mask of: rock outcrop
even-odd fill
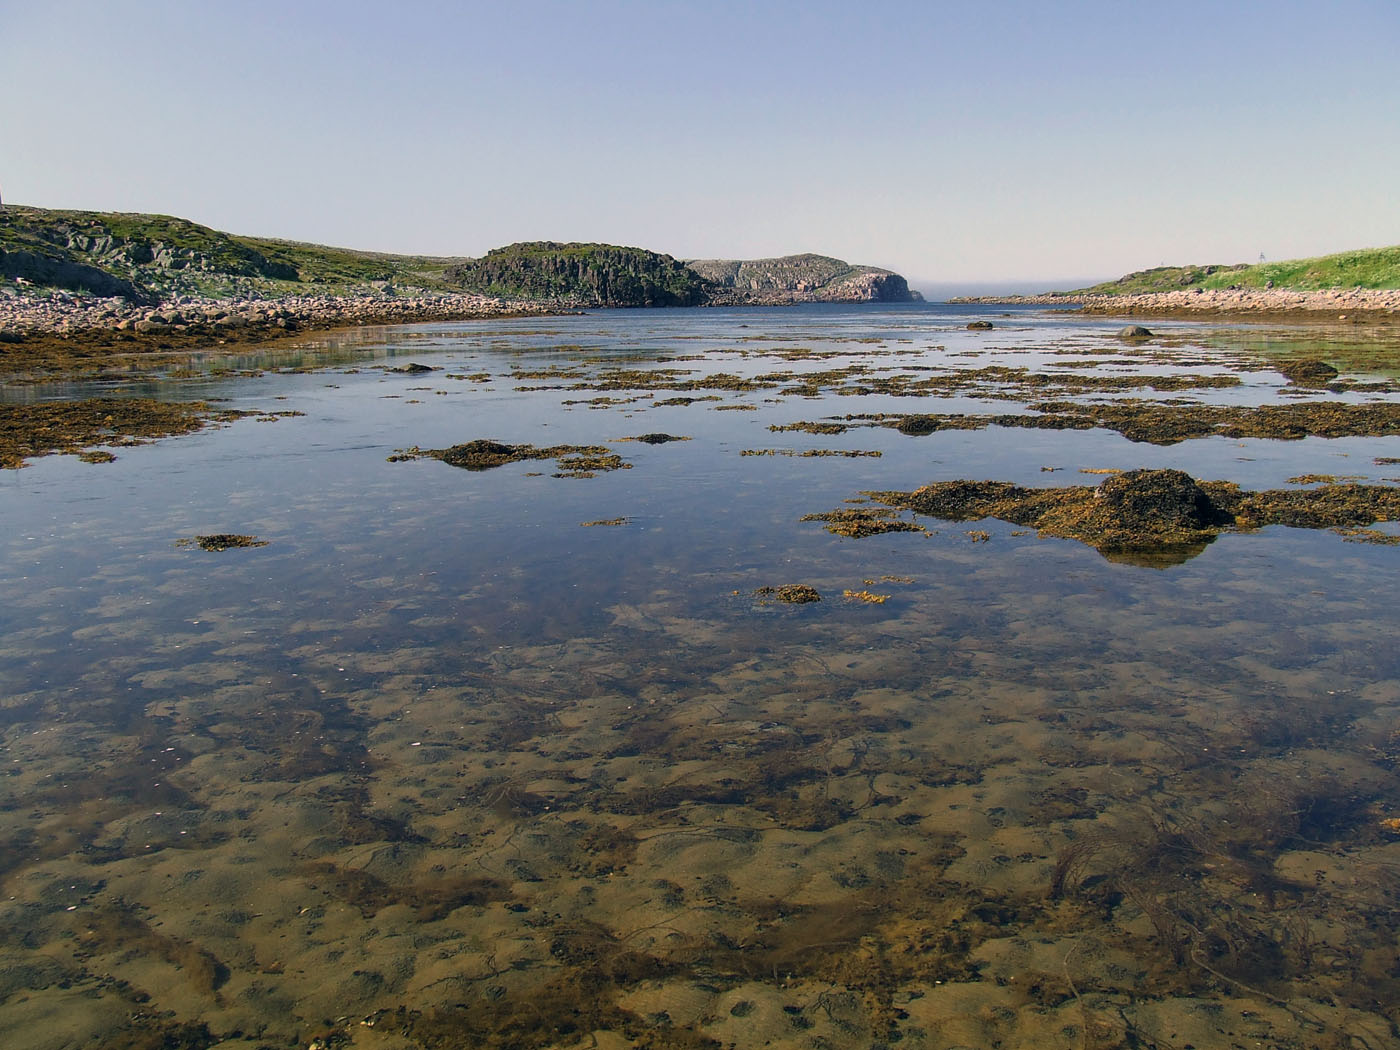
[[[921,299],[899,274],[878,267],[856,266],[835,258],[807,253],[795,255],[755,260],[687,260],[686,264],[715,288],[710,300],[717,304],[812,302],[909,302]]]
[[[463,261],[447,268],[443,275],[448,284],[467,292],[521,299],[548,299],[568,306],[607,307],[694,306],[708,302],[710,289],[702,276],[669,256],[637,248],[591,243],[524,242],[496,249],[479,259]]]

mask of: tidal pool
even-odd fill
[[[308,338],[295,358],[177,379],[0,389],[0,402],[137,395],[253,414],[86,461],[55,454],[0,473],[0,1024],[7,1048],[654,1047],[1384,1047],[1400,1045],[1400,625],[1393,523],[1361,535],[1275,526],[1227,534],[1170,558],[1120,558],[998,521],[954,522],[903,514],[924,529],[847,539],[803,517],[952,479],[1085,486],[1110,471],[1166,467],[1263,491],[1312,475],[1382,486],[1400,478],[1400,437],[1198,438],[1154,446],[1102,429],[959,428],[912,436],[884,424],[773,429],[902,415],[1029,413],[1041,402],[1246,406],[1396,403],[1400,336],[1387,328],[1161,323],[1154,341],[1122,343],[1117,322],[1014,308],[920,306],[648,311],[405,327]],[[476,441],[555,452],[466,470],[431,454]],[[1282,360],[1313,354],[1341,369],[1339,383],[1302,391],[1276,370]],[[822,600],[781,601],[798,584]]]

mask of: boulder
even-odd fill
[[[1117,531],[1150,535],[1181,530],[1189,531],[1214,528],[1229,521],[1229,516],[1217,508],[1208,495],[1189,474],[1175,469],[1137,469],[1108,478],[1095,490],[1095,498],[1104,524]]]
[[[971,321],[966,326],[967,329],[980,331],[985,330],[991,330],[995,327],[992,322],[983,320]]]
[[[1152,337],[1153,333],[1148,329],[1139,325],[1131,325],[1123,328],[1118,332],[1118,337],[1126,339],[1139,339]]]
[[[1282,363],[1278,367],[1279,372],[1293,384],[1303,386],[1313,386],[1324,385],[1335,379],[1339,373],[1337,369],[1323,361],[1312,359],[1301,359]]]

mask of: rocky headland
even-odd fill
[[[12,377],[95,371],[123,353],[154,355],[258,343],[304,331],[342,327],[555,313],[583,308],[783,304],[801,302],[897,302],[917,299],[901,275],[822,256],[802,255],[763,260],[683,262],[645,249],[592,243],[527,242],[493,250],[479,259],[395,255],[228,234],[171,216],[59,210],[10,205],[0,208],[0,372]]]
[[[810,253],[755,260],[687,260],[686,264],[712,285],[710,300],[713,305],[781,304],[801,302],[901,302],[922,301],[922,295],[910,290],[905,277],[883,268],[853,265],[838,259]]]

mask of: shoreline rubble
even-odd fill
[[[1204,316],[1273,315],[1301,319],[1343,319],[1400,317],[1400,289],[1330,289],[1306,291],[1286,289],[1208,289],[1192,288],[1163,292],[1127,294],[1121,295],[1053,293],[1019,296],[957,297],[948,302],[1055,306],[1085,314],[1119,316],[1168,316],[1197,315]]]
[[[257,296],[214,298],[181,295],[154,306],[118,297],[107,298],[62,292],[42,296],[17,294],[0,289],[0,342],[17,342],[34,336],[83,335],[96,331],[152,335],[199,333],[245,337],[260,329],[278,329],[277,335],[287,331],[423,321],[487,318],[505,315],[558,313],[558,304],[509,300],[474,294],[396,295],[392,294]]]

